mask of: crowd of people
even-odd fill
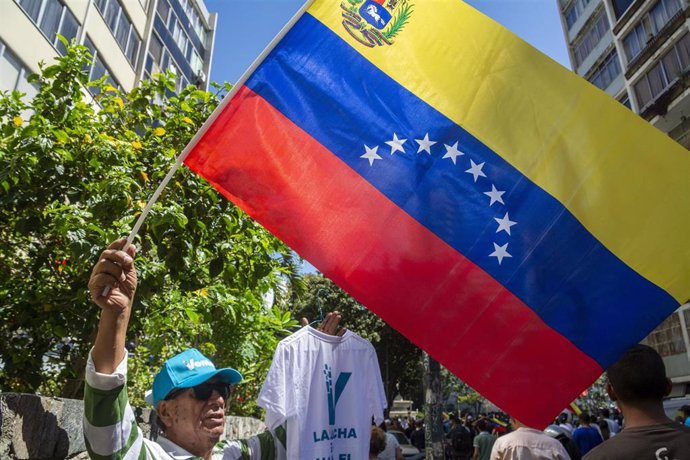
[[[232,368],[217,369],[210,360],[194,349],[187,350],[169,359],[155,377],[152,390],[153,404],[163,433],[156,441],[145,439],[138,427],[127,397],[127,358],[125,340],[137,284],[137,275],[134,266],[135,248],[125,249],[125,241],[120,239],[103,252],[92,273],[89,283],[90,296],[102,310],[96,337],[87,363],[84,405],[84,436],[89,453],[95,458],[187,459],[198,458],[206,460],[265,459],[272,460],[285,458],[285,429],[276,429],[243,440],[221,441],[225,426],[225,404],[232,386],[242,380],[242,376]],[[530,427],[504,414],[449,416],[446,425],[446,458],[454,460],[622,460],[639,459],[662,460],[690,460],[690,407],[684,407],[681,420],[670,420],[664,412],[663,399],[671,391],[671,382],[666,375],[663,360],[654,349],[638,344],[607,370],[607,393],[620,409],[613,414],[604,408],[597,417],[582,413],[577,418],[560,417],[545,430]],[[385,429],[404,431],[413,445],[423,452],[425,448],[425,429],[422,421],[392,420],[383,429],[375,428],[370,436],[369,459],[402,459],[401,450],[394,437],[386,434]],[[319,329],[327,336],[339,335],[340,314],[333,312],[328,314]],[[337,435],[350,437],[351,431],[342,429],[313,440],[318,441]],[[338,376],[335,392],[341,391],[350,375]],[[336,395],[328,410],[335,413]]]
[[[585,412],[577,414],[565,411],[542,431],[531,428],[501,412],[474,415],[469,413],[453,414],[444,414],[444,450],[445,460],[515,460],[549,459],[562,460],[637,458],[605,454],[606,449],[595,451],[597,447],[620,433],[624,425],[623,414],[617,409],[601,408],[596,415]],[[386,420],[385,429],[375,427],[377,433],[372,435],[372,443],[379,443],[382,452],[374,456],[374,444],[372,444],[372,459],[383,460],[402,460],[396,439],[386,433],[386,429],[403,432],[414,446],[423,453],[425,449],[425,429],[422,419],[398,419]],[[671,456],[649,457],[653,460],[681,460],[690,458],[690,430],[678,428],[682,425],[690,427],[690,406],[683,406],[673,422],[665,421],[659,416],[660,425],[671,425],[667,433],[672,435],[666,441],[672,442],[673,435],[677,434],[686,449],[676,450],[682,456]],[[662,446],[662,454],[670,448]],[[632,422],[637,426],[634,413]],[[654,442],[650,435],[650,444]]]
[[[663,399],[670,392],[671,384],[666,375],[662,358],[651,347],[639,345],[632,348],[616,363],[608,369],[607,391],[611,400],[617,404],[617,409],[601,408],[597,414],[564,412],[542,431],[525,425],[518,420],[501,413],[483,414],[476,418],[472,414],[448,415],[444,423],[445,435],[445,460],[635,460],[639,459],[662,460],[690,460],[690,406],[683,406],[674,420],[669,419],[664,412]],[[410,427],[404,430],[410,439],[424,439],[424,425],[419,421],[409,422]],[[414,445],[423,450],[426,445],[418,442]],[[400,428],[401,420],[392,423]]]

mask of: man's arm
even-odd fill
[[[122,239],[111,244],[101,255],[92,272],[88,285],[92,300],[102,309],[97,334],[92,352],[92,358],[97,372],[108,374],[112,373],[124,358],[126,333],[137,283],[137,276],[133,261],[136,251],[131,244],[125,253],[122,249],[126,244],[126,240]],[[103,295],[106,288],[107,294]]]
[[[150,458],[147,446],[128,401],[126,386],[126,363],[125,338],[137,280],[132,260],[135,254],[134,248],[129,248],[126,253],[121,250],[126,244],[125,239],[113,243],[104,251],[93,269],[88,285],[92,300],[102,309],[96,339],[87,364],[84,400],[84,436],[87,449],[92,458]],[[107,294],[103,296],[105,287],[109,287]]]

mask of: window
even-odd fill
[[[60,34],[67,38],[68,36],[73,38],[77,36],[79,29],[79,24],[76,19],[69,11],[65,10],[61,26],[60,27]],[[65,45],[61,41],[57,41],[56,46],[59,52],[64,55],[67,51]]]
[[[89,71],[89,80],[93,81],[97,80],[106,75],[106,81],[115,88],[121,86],[112,78],[111,73],[102,59],[98,51],[89,37],[86,37],[84,44],[86,46],[93,57],[93,63]],[[101,90],[97,87],[89,86],[88,89],[93,95],[97,95]]]
[[[643,16],[638,24],[623,38],[623,42],[628,62],[630,62],[645,49],[646,45],[657,35],[682,7],[680,0],[660,0]]]
[[[141,43],[133,26],[130,31],[127,48],[126,50],[126,54],[130,62],[135,63]]]
[[[631,32],[623,38],[623,45],[629,62],[633,60],[642,50],[646,46],[647,38],[647,33],[643,22],[641,22],[635,26]]]
[[[569,7],[565,10],[564,14],[568,28],[569,29],[573,26],[579,17],[580,17],[591,0],[573,0]]]
[[[5,49],[0,59],[0,88],[4,90],[16,90],[18,80],[23,68],[23,67],[15,55],[8,50]],[[0,47],[4,48],[4,44]]]
[[[660,0],[657,4],[650,9],[649,13],[650,21],[653,25],[653,29],[657,34],[664,26],[681,8],[680,0]]]
[[[589,77],[589,81],[600,89],[605,90],[621,73],[621,68],[616,50],[614,49],[597,68],[593,74]]]
[[[191,67],[193,72],[197,75],[202,71],[203,67],[203,62],[202,60],[196,51],[194,51],[191,57],[190,64]]]
[[[162,43],[156,34],[152,34],[149,47],[146,65],[146,69],[149,79],[152,74],[161,73],[161,66],[160,66],[164,52],[164,47]]]
[[[199,14],[193,5],[191,1],[187,0],[180,0],[181,5],[188,17],[189,23],[192,27],[203,45],[206,46],[206,32],[204,27],[203,22]]]
[[[59,2],[51,1],[45,7],[44,13],[42,16],[40,24],[40,28],[48,38],[54,37],[58,29],[59,24],[63,7]]]
[[[169,6],[168,0],[159,0],[158,3],[157,8],[157,12],[163,21],[164,24],[168,24],[168,22],[170,11],[170,4]]]
[[[130,30],[132,28],[125,14],[120,14],[120,18],[118,22],[116,37],[117,42],[123,46],[123,49],[126,49],[128,42]]]
[[[634,1],[632,0],[613,0],[612,5],[613,3],[613,7],[616,17],[616,19],[619,19],[632,3]]]
[[[34,22],[37,23],[41,8],[42,4],[42,0],[21,0],[20,4],[25,11]]]
[[[135,66],[141,41],[135,29],[118,0],[96,0],[96,5],[116,40],[132,66]]]
[[[618,98],[618,102],[619,102],[623,105],[629,109],[631,109],[631,106],[629,97],[626,91],[622,96]]]
[[[38,92],[39,88],[37,84],[28,82],[27,78],[31,73],[28,68],[24,66],[16,55],[6,46],[4,42],[0,41],[0,89],[9,91],[16,90],[25,93],[28,97],[24,100],[31,100]],[[23,118],[28,119],[31,113],[28,111],[21,114]]]
[[[57,34],[64,36],[69,42],[77,36],[79,29],[79,24],[76,18],[67,7],[57,0],[21,0],[19,3],[26,13],[34,22],[53,46],[57,49],[60,54],[64,54],[66,50],[64,46],[57,38]]]
[[[664,91],[678,79],[690,65],[690,34],[685,34],[676,44],[664,54],[661,58],[639,81],[634,84],[634,88],[639,106],[641,109],[645,107],[655,98]]]
[[[576,62],[578,66],[582,63],[597,45],[608,31],[610,29],[607,17],[604,10],[601,9],[596,19],[594,20],[592,25],[583,36],[583,37],[575,47],[574,52]]]

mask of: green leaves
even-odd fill
[[[148,200],[181,151],[219,102],[218,95],[229,91],[231,84],[214,85],[216,94],[189,87],[174,96],[174,75],[162,74],[126,94],[104,82],[88,82],[84,71],[90,58],[84,46],[69,46],[65,55],[46,65],[31,80],[39,85],[39,92],[31,101],[19,93],[0,93],[0,341],[8,346],[0,348],[0,389],[81,397],[81,372],[98,321],[98,309],[88,301],[86,288],[91,269],[103,249],[114,239],[127,235]],[[251,403],[267,370],[275,345],[295,325],[287,312],[284,289],[286,272],[294,278],[288,248],[214,191],[205,181],[182,166],[163,193],[137,236],[139,285],[128,336],[136,353],[131,362],[130,382],[135,403],[143,404],[143,390],[151,387],[152,369],[172,354],[192,345],[208,352],[218,365],[236,367],[251,378],[238,401],[232,402],[235,412],[246,415],[258,409]],[[97,109],[85,97],[84,84],[98,87]]]

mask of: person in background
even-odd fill
[[[377,460],[379,454],[383,452],[385,448],[386,444],[386,435],[384,431],[380,428],[374,425],[371,430],[369,456],[369,460]]]
[[[666,416],[663,405],[663,398],[670,393],[672,386],[671,381],[667,378],[663,359],[653,348],[641,344],[633,347],[607,370],[608,380],[606,387],[610,399],[616,402],[625,419],[624,428],[615,436],[590,451],[583,459],[588,460],[619,460],[640,459],[663,460],[690,460],[690,427],[673,422]]]
[[[600,411],[600,420],[604,421],[608,424],[609,437],[613,437],[620,431],[620,427],[617,421],[612,418],[610,410],[607,408],[602,408]]]
[[[451,427],[449,431],[446,435],[448,449],[448,453],[447,457],[453,460],[469,460],[472,453],[472,437],[470,432],[464,425],[461,420],[456,417],[451,417]]]
[[[473,453],[472,460],[489,460],[490,458],[492,449],[496,439],[491,433],[491,428],[484,419],[479,419],[475,425],[476,428],[480,433],[473,438]]]
[[[571,417],[569,413],[565,412],[562,412],[559,416],[557,421],[558,423],[557,424],[565,429],[572,435],[574,429],[573,425],[570,422]]]
[[[563,446],[572,460],[581,460],[582,457],[576,445],[572,439],[570,433],[564,428],[556,424],[550,424],[544,431],[544,433],[559,441]]]
[[[423,420],[420,419],[415,421],[415,427],[410,436],[410,440],[411,444],[422,452],[425,450],[425,430]]]
[[[493,445],[491,452],[490,460],[571,460],[569,455],[563,446],[560,442],[541,431],[530,427],[511,417],[511,424],[515,430],[498,438]]]
[[[594,419],[587,413],[582,413],[580,416],[580,425],[573,431],[573,440],[577,446],[579,451],[583,455],[585,455],[592,449],[603,442],[603,438],[599,431],[590,425]]]
[[[385,448],[378,456],[378,460],[403,460],[402,450],[400,446],[398,441],[394,435],[388,432],[391,428],[391,421],[387,419],[383,423],[380,428],[385,432],[386,439],[386,443]]]
[[[683,405],[680,410],[683,415],[684,421],[683,420],[684,425],[689,426],[690,426],[690,405]]]
[[[598,426],[600,435],[604,441],[609,439],[611,436],[611,434],[609,430],[609,424],[605,421],[607,420],[600,420],[597,422],[592,422],[591,425],[594,426]]]

